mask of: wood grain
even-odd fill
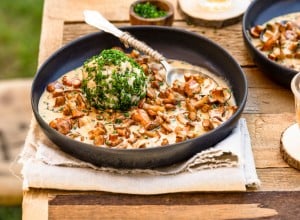
[[[83,219],[87,216],[93,216],[93,219],[141,219],[203,219],[236,219],[259,218],[266,218],[270,217],[274,218],[278,214],[275,210],[267,208],[261,208],[259,204],[255,203],[253,204],[242,204],[210,205],[188,205],[190,206],[180,205],[169,206],[161,205],[152,205],[130,206],[125,205],[121,207],[117,205],[106,206],[98,205],[89,205],[73,206],[64,205],[64,207],[58,206],[50,206],[49,215],[49,219],[53,220],[68,219]],[[68,212],[67,210],[72,210],[72,212]],[[63,208],[65,212],[61,212]]]
[[[52,0],[48,1],[44,1],[48,3],[47,9],[46,7],[48,13],[52,18],[67,21],[83,21],[83,16],[82,11],[86,9],[94,10],[98,11],[109,20],[114,21],[129,21],[129,7],[131,3],[135,1],[135,0],[87,0],[83,1],[67,0]],[[175,19],[178,20],[182,19],[180,13],[176,10],[175,11]],[[173,5],[175,10],[177,7],[177,0],[167,0]]]
[[[300,201],[300,192],[271,192],[227,193],[187,193],[147,196],[145,201],[144,196],[106,193],[89,193],[81,194],[59,195],[54,196],[49,202],[49,219],[60,219],[63,217],[69,219],[80,219],[87,215],[91,215],[96,216],[96,219],[121,218],[130,219],[159,217],[163,214],[163,219],[183,219],[187,217],[186,212],[191,219],[197,219],[200,217],[206,219],[230,219],[253,218],[263,218],[270,217],[273,219],[286,219],[291,216],[297,216],[300,212],[300,208],[298,204]],[[66,211],[72,209],[72,212]]]
[[[300,178],[299,171],[293,168],[290,167],[284,168],[268,167],[260,169],[259,167],[257,170],[258,177],[260,178],[261,184],[261,190],[272,191],[300,191]],[[299,216],[300,218],[300,214],[299,212]]]
[[[288,127],[294,120],[294,113],[282,113],[280,114],[243,114],[243,116],[246,120],[250,135],[252,147],[253,152],[257,168],[283,167],[288,167],[281,157],[279,147],[280,149],[280,139],[282,131],[282,127]]]

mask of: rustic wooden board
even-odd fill
[[[284,168],[280,168],[269,166],[271,167],[261,168],[263,169],[258,168],[257,171],[259,179],[260,177],[261,182],[261,186],[260,190],[262,191],[266,190],[267,191],[300,191],[300,178],[299,171],[295,169],[290,167]]]
[[[135,1],[135,0],[87,0],[83,1],[65,0],[60,0],[56,1],[44,1],[47,3],[47,7],[45,7],[44,13],[46,13],[46,16],[53,16],[52,18],[56,19],[60,19],[66,21],[83,21],[83,16],[82,11],[86,9],[95,10],[99,11],[102,14],[109,20],[116,21],[129,21],[129,7],[131,3]],[[176,9],[175,11],[175,20],[183,19]],[[172,3],[175,9],[177,5],[177,0],[167,0]]]
[[[150,218],[163,215],[164,218],[171,219],[178,219],[187,218],[186,213],[189,213],[188,219],[219,219],[222,213],[222,219],[260,218],[273,219],[289,219],[300,214],[300,208],[298,205],[300,201],[300,192],[270,192],[242,193],[194,193],[170,194],[155,196],[147,196],[146,201],[143,196],[133,195],[125,195],[106,193],[94,193],[66,195],[58,195],[49,201],[49,219],[82,219],[87,215],[96,217],[96,219],[117,218],[127,219],[146,218]],[[73,212],[68,212],[71,208]]]
[[[251,138],[252,148],[257,168],[282,167],[289,167],[283,160],[280,154],[280,140],[282,129],[282,127],[287,127],[293,123],[295,117],[293,113],[284,113],[280,114],[243,114],[243,117],[246,118],[247,124]],[[280,120],[280,126],[277,124]]]

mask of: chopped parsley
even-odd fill
[[[121,124],[122,123],[122,119],[117,119],[119,118],[115,119],[115,123],[117,124]]]
[[[134,12],[141,17],[146,18],[156,18],[163,17],[167,15],[167,13],[166,11],[159,8],[155,5],[150,2],[145,2],[147,3],[139,3],[134,6]]]

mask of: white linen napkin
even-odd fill
[[[43,133],[33,118],[31,125],[19,162],[23,165],[21,173],[23,177],[23,187],[25,191],[31,187],[70,190],[94,190],[133,194],[157,194],[178,192],[201,191],[245,191],[247,187],[259,188],[260,182],[256,173],[249,135],[245,119],[240,119],[236,127],[229,136],[215,146],[197,154],[185,162],[166,167],[154,169],[118,169],[107,167],[97,167],[91,164],[77,159],[63,152],[46,137]]]

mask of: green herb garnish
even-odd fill
[[[149,2],[145,2],[147,3],[139,3],[134,6],[134,12],[141,17],[146,18],[156,18],[163,17],[167,15],[167,12],[159,8],[155,5]]]
[[[121,124],[123,120],[121,119],[117,119],[119,118],[115,119],[115,123],[117,124]]]

